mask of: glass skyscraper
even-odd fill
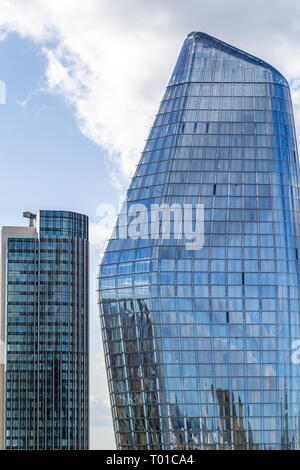
[[[37,215],[29,213],[23,214],[30,219],[30,227],[2,227],[2,275],[1,340],[5,347],[5,353],[1,359],[1,386],[2,420],[0,424],[2,448],[38,450],[49,449],[88,449],[89,400],[88,391],[88,217],[77,213],[61,211],[39,211]]]
[[[204,33],[193,32],[187,36],[121,210],[117,227],[104,252],[99,271],[100,312],[116,440],[119,449],[230,449],[234,450],[269,449],[300,449],[300,367],[297,347],[300,336],[299,286],[300,260],[299,164],[290,92],[286,79],[275,69],[263,61]],[[150,236],[149,221],[154,205],[195,205],[204,204],[204,247],[188,250],[184,240],[170,234],[169,239]],[[139,228],[141,236],[123,236],[122,216],[129,213],[129,223],[135,223],[131,207],[137,203],[144,214]],[[196,222],[193,210],[191,220]]]

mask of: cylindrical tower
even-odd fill
[[[119,219],[119,225],[108,244],[101,262],[99,279],[100,311],[117,446],[122,449],[300,449],[300,387],[297,348],[300,333],[299,298],[299,164],[290,93],[287,81],[277,70],[261,60],[203,33],[194,32],[186,39],[129,189]],[[150,220],[157,205],[170,208],[176,203],[178,207],[204,205],[204,246],[193,250],[171,228],[170,237],[155,236]],[[134,217],[140,211],[138,221],[139,229],[134,230]],[[130,227],[124,237],[124,214]],[[197,223],[195,211],[191,210],[190,222]]]
[[[5,361],[6,377],[5,405],[6,411],[5,427],[6,431],[6,448],[18,450],[75,450],[88,448],[89,407],[88,366],[88,216],[66,211],[38,211],[36,219],[36,226],[24,227],[3,227],[2,235],[2,327],[5,331],[6,355]]]

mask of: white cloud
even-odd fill
[[[41,44],[41,49],[48,59],[46,78],[48,90],[61,96],[72,106],[82,133],[106,149],[109,155],[110,169],[115,183],[121,188],[131,173],[140,153],[150,125],[185,35],[192,30],[203,30],[269,61],[291,79],[300,78],[299,43],[300,38],[299,15],[300,6],[298,0],[273,0],[271,9],[269,3],[256,0],[241,2],[237,0],[212,0],[208,2],[201,0],[151,0],[113,0],[27,0],[24,8],[24,0],[1,0],[0,35],[12,30]]]
[[[291,90],[291,94],[294,108],[294,110],[298,109],[300,105],[300,80],[297,79],[297,80],[292,81],[291,85],[290,86]]]
[[[115,185],[120,188],[124,186],[136,163],[169,77],[186,34],[195,30],[207,32],[268,61],[293,81],[292,91],[295,102],[296,122],[300,123],[300,94],[299,90],[300,66],[299,56],[300,32],[300,0],[273,0],[269,3],[258,0],[209,0],[90,0],[1,0],[0,31],[0,41],[10,32],[15,32],[36,42],[47,59],[45,86],[49,92],[59,95],[70,105],[83,134],[107,150],[110,173]],[[102,353],[93,353],[91,357],[91,384],[92,448],[111,448],[113,442],[106,375]],[[104,245],[113,224],[101,206],[91,224],[91,244],[98,249]]]
[[[4,1],[1,6],[0,26],[6,31],[17,31],[23,36],[27,36],[40,43],[48,61],[46,79],[49,90],[62,96],[73,108],[81,130],[85,135],[106,149],[113,164],[115,180],[122,184],[122,178],[129,176],[140,152],[158,102],[161,89],[153,91],[152,82],[155,78],[155,73],[164,67],[166,54],[163,53],[165,48],[153,34],[155,27],[160,20],[161,12],[153,16],[144,16],[146,9],[134,1],[125,6],[126,2],[103,0],[88,0],[84,2],[71,0],[49,2],[28,0],[25,9],[23,1]]]

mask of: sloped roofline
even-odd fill
[[[225,42],[215,38],[214,37],[202,32],[192,32],[187,35],[187,38],[196,38],[200,40],[204,44],[208,46],[212,46],[215,48],[223,51],[234,56],[264,68],[279,76],[284,82],[288,86],[288,82],[284,76],[275,68],[266,62],[259,58],[248,53]]]

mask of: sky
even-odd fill
[[[300,132],[300,0],[172,0],[27,0],[0,0],[0,79],[6,85],[6,104],[0,104],[0,225],[23,225],[22,213],[26,210],[33,212],[42,209],[73,210],[89,215],[91,231],[91,269],[90,329],[91,449],[115,449],[96,298],[96,274],[99,257],[109,233],[111,221],[106,214],[107,205],[112,204],[117,208],[134,169],[185,37],[190,31],[203,31],[265,60],[281,71],[290,82],[297,128]]]

